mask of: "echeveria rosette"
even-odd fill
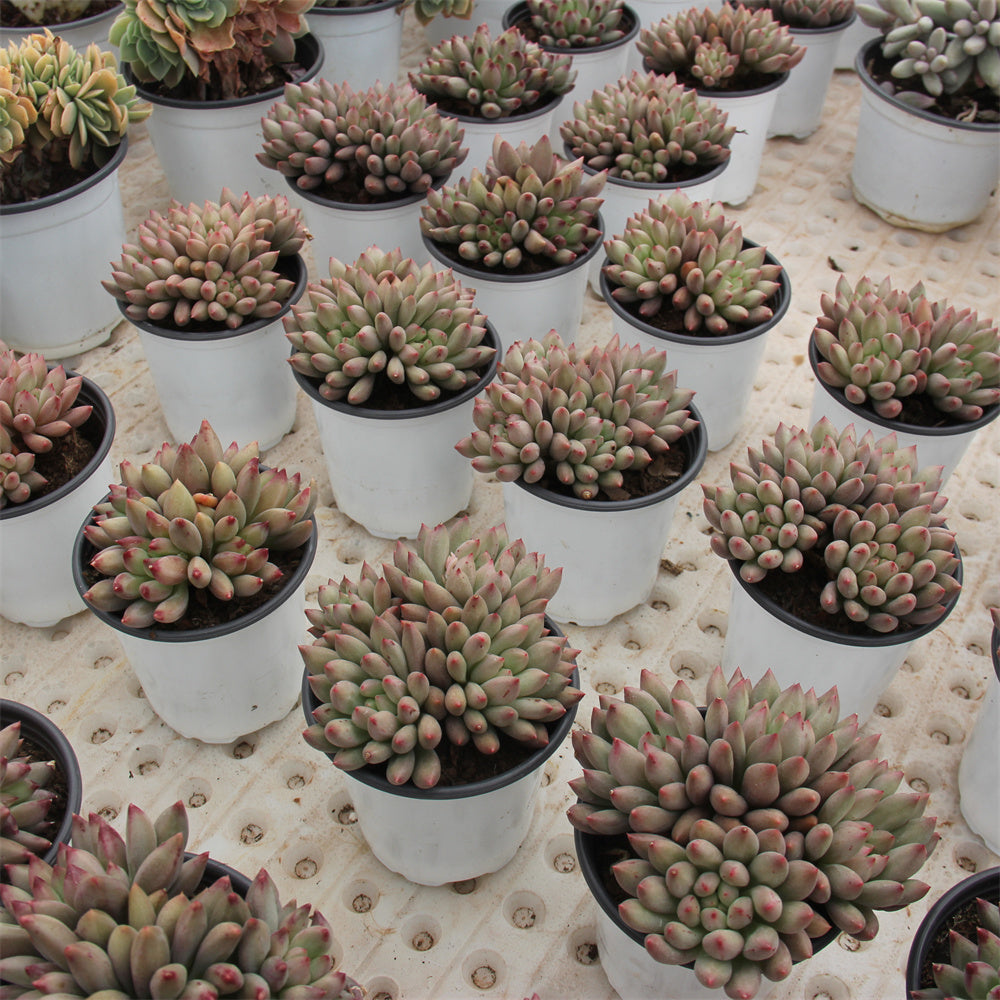
[[[31,857],[44,854],[52,845],[48,835],[55,825],[48,815],[56,794],[52,786],[56,771],[53,761],[33,760],[23,749],[19,721],[0,729],[0,863],[7,865],[26,863]]]
[[[826,27],[838,25],[849,19],[854,11],[854,0],[749,0],[748,7],[768,7],[782,23],[793,29],[805,29]]]
[[[996,1000],[1000,997],[1000,908],[988,899],[976,898],[975,903],[976,915],[975,920],[976,928],[975,941],[956,930],[949,931],[949,962],[933,963],[934,987],[912,991],[909,996],[914,1000]]]
[[[623,0],[527,0],[531,26],[537,33],[540,44],[550,48],[585,48],[613,43],[624,37],[627,24],[624,20],[625,12]]]
[[[622,488],[624,472],[640,471],[697,425],[687,408],[695,393],[676,385],[676,371],[666,373],[666,353],[620,346],[616,336],[606,345],[583,350],[574,343],[566,345],[554,330],[541,341],[516,342],[507,352],[494,379],[473,406],[474,431],[455,445],[479,472],[494,473],[502,483],[522,479],[533,484],[549,474],[583,500]]]
[[[427,25],[437,16],[468,20],[471,16],[473,9],[473,0],[404,0],[403,8],[412,5],[413,9],[418,21],[423,25]]]
[[[422,527],[415,544],[397,542],[392,563],[382,564],[380,573],[365,563],[359,581],[342,580],[319,589],[319,609],[307,608],[314,644],[300,647],[313,693],[322,702],[304,736],[309,745],[333,755],[334,763],[346,770],[385,763],[389,782],[427,788],[438,784],[442,767],[436,748],[444,741],[457,746],[471,745],[482,754],[496,753],[501,734],[535,748],[548,744],[546,724],[557,721],[583,694],[570,685],[577,653],[564,638],[549,635],[543,612],[562,575],[545,567],[541,555],[526,552],[523,542],[509,543],[502,526],[472,538],[467,517],[451,526]]]

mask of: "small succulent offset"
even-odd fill
[[[352,265],[330,258],[330,278],[307,286],[308,305],[299,302],[284,321],[286,336],[296,350],[289,360],[294,369],[307,377],[322,380],[319,391],[325,398],[359,405],[368,401],[381,383],[405,387],[416,401],[428,402],[477,382],[496,350],[482,343],[486,333],[485,316],[473,307],[474,291],[463,288],[450,270],[436,271],[431,263],[421,266],[397,249],[386,253],[373,245]]]
[[[138,467],[125,460],[120,467],[122,482],[111,486],[109,499],[95,506],[96,516],[84,529],[85,538],[97,551],[90,564],[103,577],[84,594],[85,600],[103,612],[122,612],[122,624],[136,629],[179,621],[194,600],[239,601],[280,580],[283,572],[268,559],[269,550],[290,551],[304,544],[313,530],[312,516],[316,501],[314,482],[302,489],[299,475],[261,466],[256,442],[239,449],[235,443],[225,449],[206,420],[193,440],[178,447],[165,443],[151,461]]]
[[[11,882],[0,887],[0,927],[5,945],[0,970],[6,996],[30,998],[54,994],[61,996],[144,997],[161,1000],[183,996],[205,998],[227,997],[292,998],[307,996],[322,1000],[361,1000],[358,984],[336,969],[330,923],[309,904],[282,903],[272,878],[262,868],[244,898],[234,892],[228,874],[204,887],[208,852],[184,858],[189,828],[184,806],[179,801],[152,820],[136,806],[130,804],[124,838],[100,816],[74,817],[72,848],[61,844],[54,867],[37,858],[6,870]]]
[[[28,21],[36,25],[54,24],[78,19],[87,13],[92,0],[10,0],[13,10],[21,15]]]
[[[19,721],[0,729],[0,865],[26,863],[32,856],[44,854],[52,846],[48,835],[56,825],[47,815],[57,794],[50,787],[56,774],[55,764],[51,761],[38,761],[23,753]]]
[[[625,473],[641,471],[697,424],[687,408],[695,393],[676,386],[676,371],[665,373],[666,353],[619,346],[618,338],[585,351],[563,341],[554,330],[541,341],[515,342],[499,365],[497,376],[473,406],[474,431],[455,446],[481,472],[493,472],[502,483],[520,479],[532,484],[547,477],[588,501],[615,495],[622,487]]]
[[[749,0],[746,6],[753,8],[769,8],[781,23],[793,29],[816,28],[838,25],[849,19],[854,12],[854,0]]]
[[[279,257],[297,254],[311,236],[303,223],[300,209],[292,208],[285,196],[237,196],[225,187],[218,202],[184,205],[172,200],[165,216],[153,209],[137,231],[137,243],[124,245],[120,262],[112,267],[112,280],[102,280],[104,288],[125,305],[124,311],[129,320],[185,327],[193,323],[219,324],[235,330],[245,322],[273,317],[280,312],[296,284],[275,270]]]
[[[473,0],[404,0],[402,9],[412,5],[415,14],[419,22],[423,25],[427,25],[437,16],[468,20],[471,16],[473,8]]]
[[[694,963],[694,973],[704,986],[724,988],[728,997],[753,998],[763,977],[779,981],[812,952],[812,942],[834,926],[864,941],[878,933],[877,910],[898,910],[923,897],[930,887],[912,877],[936,847],[935,819],[923,816],[929,794],[898,791],[904,773],[873,757],[879,734],[859,737],[857,716],[841,720],[836,688],[819,697],[798,685],[782,690],[770,671],[754,685],[737,670],[727,682],[718,666],[709,677],[704,711],[683,680],[671,687],[645,669],[638,687],[626,686],[621,699],[602,694],[588,729],[573,731],[573,747],[584,773],[569,783],[579,799],[567,812],[572,825],[587,834],[626,834],[633,855],[611,869],[628,898],[618,906],[624,922],[646,935],[646,950],[666,964]]]
[[[410,86],[377,83],[363,91],[356,91],[346,82],[338,84],[321,79],[300,84],[286,84],[283,101],[277,102],[261,121],[264,139],[263,152],[256,155],[260,163],[294,179],[298,188],[319,193],[335,185],[340,189],[353,185],[360,201],[388,200],[425,193],[432,185],[446,178],[468,153],[460,144],[464,134],[455,119],[438,114],[437,107]],[[341,200],[354,200],[354,194],[346,195]]]
[[[550,48],[585,48],[612,43],[624,37],[628,26],[623,0],[527,0],[527,8],[530,14],[530,23],[537,35],[540,44]]]
[[[570,55],[545,51],[513,27],[492,38],[487,25],[482,24],[470,35],[456,35],[439,43],[408,77],[413,87],[447,111],[475,115],[489,120],[500,119],[544,105],[572,89],[577,74]]]
[[[652,318],[665,308],[682,312],[685,332],[721,335],[731,332],[733,324],[751,326],[766,322],[773,316],[773,298],[779,287],[780,265],[765,263],[765,247],[745,247],[741,226],[723,216],[721,203],[692,202],[680,190],[650,201],[647,207],[628,218],[623,235],[604,243],[609,262],[603,269],[615,301],[636,307],[640,317]]]
[[[568,161],[556,155],[546,134],[532,146],[522,141],[516,148],[497,135],[484,172],[476,168],[455,184],[429,191],[421,210],[420,226],[423,234],[440,246],[452,249],[460,259],[490,269],[513,270],[527,260],[555,267],[570,264],[596,243],[602,232],[593,226],[603,200],[599,195],[605,184],[606,173],[586,175],[581,160]]]
[[[934,408],[955,421],[979,420],[986,408],[1000,403],[1000,330],[992,319],[980,319],[974,309],[956,309],[945,300],[930,301],[921,282],[908,291],[891,288],[888,277],[877,285],[865,276],[853,287],[843,275],[838,281],[834,295],[821,296],[821,315],[813,331],[813,341],[819,354],[817,373],[826,384],[843,390],[846,401],[857,406],[869,405],[878,415],[890,419],[900,416],[907,399],[927,398]]]
[[[306,609],[314,644],[300,646],[313,692],[321,704],[303,738],[316,749],[335,754],[333,763],[346,770],[385,763],[389,782],[431,788],[439,782],[442,768],[437,748],[443,743],[491,754],[500,750],[500,734],[536,749],[549,743],[546,723],[556,722],[583,694],[571,685],[577,651],[547,629],[543,611],[561,581],[561,570],[549,571],[539,553],[527,553],[523,541],[509,542],[502,525],[473,538],[467,517],[451,525],[423,526],[414,545],[398,541],[391,561],[377,571],[365,563],[357,583],[346,578],[319,589],[319,609]]]
[[[748,462],[730,464],[731,486],[703,486],[703,510],[713,530],[710,539],[712,552],[740,564],[740,576],[748,583],[760,583],[770,572],[796,573],[804,567],[807,558],[819,560],[827,578],[818,599],[823,610],[882,633],[937,621],[960,588],[954,532],[945,527],[941,511],[947,499],[939,494],[940,467],[917,470],[915,448],[898,448],[894,433],[878,440],[869,432],[858,439],[852,424],[839,433],[825,417],[809,431],[780,423],[773,440],[748,450]]]

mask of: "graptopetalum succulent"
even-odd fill
[[[61,845],[54,867],[37,858],[5,869],[11,883],[0,886],[0,937],[3,941],[0,975],[5,997],[29,999],[51,995],[84,997],[216,1000],[220,997],[288,998],[313,997],[317,1000],[362,1000],[361,988],[335,967],[332,932],[328,921],[308,904],[282,903],[272,878],[262,868],[244,898],[234,892],[228,874],[204,886],[208,852],[184,857],[189,828],[183,803],[176,802],[153,821],[135,805],[129,805],[124,838],[100,816],[74,817],[73,846]]]
[[[288,476],[283,469],[261,468],[256,441],[239,449],[235,442],[225,449],[206,420],[191,442],[176,446],[165,443],[151,461],[138,467],[126,460],[120,464],[121,483],[111,485],[109,498],[95,506],[95,518],[83,528],[87,540],[97,551],[90,564],[104,577],[88,589],[83,598],[103,612],[122,612],[122,624],[137,628],[174,622],[183,617],[196,592],[223,602],[249,597],[281,578],[281,570],[268,560],[269,550],[293,550],[304,544],[313,530],[312,514],[316,501],[314,482],[302,488],[299,474]]]
[[[585,48],[612,43],[624,37],[627,25],[623,0],[527,0],[527,7],[530,14],[531,26],[537,34],[540,44],[550,48]]]
[[[1000,329],[993,319],[980,319],[976,310],[951,306],[946,300],[931,301],[919,281],[909,292],[891,287],[888,277],[878,284],[863,276],[854,287],[841,275],[833,295],[821,295],[821,314],[813,331],[813,341],[820,356],[816,371],[826,384],[843,390],[846,401],[859,406],[868,404],[880,416],[891,419],[900,416],[906,399],[924,397],[937,409],[955,421],[979,420],[985,408],[1000,403]]]
[[[548,744],[546,724],[557,721],[583,694],[571,684],[578,650],[570,648],[565,637],[550,635],[543,612],[561,579],[561,570],[549,570],[538,553],[527,553],[523,541],[510,542],[502,525],[474,538],[467,517],[451,525],[423,526],[414,544],[397,542],[392,560],[377,571],[365,562],[358,582],[347,579],[319,588],[319,608],[306,608],[314,644],[300,646],[312,690],[322,704],[313,712],[316,722],[302,734],[312,747],[334,755],[334,763],[346,770],[385,763],[387,780],[429,789],[440,781],[441,763],[436,749],[443,741],[487,754],[498,752],[500,733],[534,748]]]
[[[304,226],[300,209],[292,208],[285,196],[239,196],[224,187],[218,201],[184,206],[173,199],[165,217],[154,209],[138,228],[136,244],[125,244],[119,264],[112,264],[112,280],[102,280],[103,287],[122,303],[129,319],[185,327],[192,323],[217,323],[234,330],[248,321],[273,317],[281,311],[295,284],[275,270],[279,257],[296,254],[312,236]]]
[[[48,835],[54,829],[55,823],[48,815],[56,793],[49,787],[56,773],[53,761],[34,760],[23,751],[23,741],[20,735],[20,722],[15,722],[0,730],[0,865],[26,863],[32,856],[44,854],[52,845]]]
[[[432,264],[419,265],[396,249],[386,253],[373,245],[352,265],[330,258],[330,278],[307,286],[308,305],[298,303],[284,321],[286,336],[297,350],[288,360],[304,376],[323,380],[319,390],[325,398],[359,404],[366,402],[381,382],[406,387],[416,401],[434,401],[445,391],[459,391],[481,379],[481,369],[497,351],[482,343],[486,333],[485,316],[473,307],[474,291],[462,287],[450,269],[436,272]]]
[[[773,317],[772,300],[779,287],[780,265],[765,263],[766,247],[745,247],[741,225],[723,216],[721,203],[693,202],[679,190],[655,199],[627,220],[624,233],[604,243],[609,262],[603,269],[614,299],[624,305],[635,304],[640,317],[655,317],[663,308],[682,311],[684,331],[720,335],[731,331],[731,323],[746,326],[762,324]]]
[[[530,484],[549,476],[583,499],[593,500],[602,493],[616,499],[626,472],[642,470],[697,424],[686,408],[695,394],[676,385],[676,371],[665,373],[666,353],[620,346],[616,335],[608,344],[584,351],[572,343],[566,346],[554,329],[541,341],[515,342],[499,365],[497,376],[473,406],[474,431],[455,445],[479,472],[493,472],[502,483],[522,478]]]
[[[850,18],[854,11],[854,0],[749,0],[746,6],[753,8],[765,7],[770,9],[776,18],[783,24],[793,29],[826,27],[840,24]]]
[[[945,527],[942,511],[947,499],[939,494],[941,467],[917,470],[915,448],[898,448],[894,433],[877,440],[869,431],[859,439],[852,424],[839,433],[825,417],[810,430],[779,424],[773,440],[748,450],[748,463],[730,463],[731,486],[703,486],[703,509],[712,529],[710,544],[714,553],[740,563],[740,576],[748,583],[757,583],[774,570],[792,574],[802,569],[811,549],[819,555],[828,580],[819,596],[819,605],[830,614],[841,614],[878,632],[894,632],[901,624],[920,625],[937,620],[959,588],[954,532]]]
[[[569,783],[579,799],[567,812],[572,825],[584,832],[603,835],[626,834],[634,856],[613,866],[616,879],[630,898],[619,906],[626,924],[646,934],[646,951],[668,965],[694,962],[694,973],[705,986],[725,988],[728,997],[754,997],[762,977],[784,979],[794,963],[812,955],[812,941],[834,926],[866,941],[878,931],[877,910],[897,910],[923,897],[930,887],[912,877],[936,846],[935,819],[923,816],[929,794],[898,790],[904,775],[873,756],[879,735],[859,736],[857,716],[840,721],[836,688],[820,696],[797,685],[782,690],[770,671],[754,685],[737,670],[728,681],[719,667],[710,674],[703,712],[683,679],[671,687],[645,669],[638,687],[626,686],[621,699],[603,694],[592,714],[590,730],[576,728],[571,739],[584,773]]]

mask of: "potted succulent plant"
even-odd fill
[[[329,922],[309,904],[282,903],[272,877],[263,869],[251,880],[204,854],[185,854],[189,826],[183,804],[179,801],[152,820],[138,807],[130,804],[124,838],[97,813],[73,818],[73,847],[62,845],[53,865],[40,861],[8,868],[11,884],[0,887],[0,924],[6,931],[1,979],[12,995],[56,993],[79,996],[99,994],[159,998],[186,993],[202,996],[234,995],[237,990],[263,999],[307,993],[318,1000],[361,1000],[363,993],[355,981],[335,969],[334,940]]]
[[[112,22],[122,8],[122,0],[0,0],[0,46],[6,46],[11,42],[19,42],[28,34],[49,28],[72,47],[82,50],[91,43],[96,43],[103,48],[108,48],[108,32]]]
[[[411,86],[377,83],[363,92],[322,79],[312,83],[285,86],[284,99],[273,105],[261,121],[264,139],[263,152],[256,153],[260,163],[281,173],[304,205],[314,233],[314,252],[322,273],[330,257],[353,261],[374,242],[422,262],[426,256],[419,238],[418,219],[420,206],[429,190],[443,183],[466,155],[457,121],[444,116]]]
[[[754,193],[767,133],[778,92],[791,69],[803,60],[805,49],[795,44],[787,27],[776,20],[770,9],[756,9],[724,2],[720,10],[694,8],[665,18],[640,31],[638,45],[645,69],[665,74],[674,73],[683,84],[693,87],[728,113],[728,123],[738,130],[731,143],[731,165],[718,182],[715,197],[730,204],[740,205]]]
[[[588,729],[575,729],[572,746],[584,772],[569,783],[579,799],[568,811],[588,887],[598,902],[598,945],[609,980],[622,995],[701,996],[723,988],[729,997],[754,998],[764,977],[779,982],[840,930],[866,942],[880,930],[876,910],[900,910],[925,896],[930,886],[913,878],[939,841],[934,818],[923,816],[929,794],[898,790],[904,774],[874,756],[879,734],[859,736],[857,716],[841,719],[836,687],[819,696],[797,684],[784,689],[769,671],[754,685],[737,670],[728,681],[719,666],[710,674],[703,708],[682,679],[671,688],[648,670],[618,698],[602,694]]]
[[[941,511],[947,499],[939,494],[939,468],[917,468],[915,449],[898,447],[893,434],[876,440],[870,431],[859,436],[851,424],[839,432],[825,417],[808,430],[780,424],[773,438],[748,451],[747,462],[730,464],[731,485],[702,486],[712,552],[728,560],[733,576],[723,667],[739,666],[752,678],[772,666],[780,682],[791,679],[814,685],[833,678],[845,709],[866,720],[913,644],[940,624],[953,608],[961,586],[961,564],[954,533],[945,526]]]
[[[916,445],[920,466],[942,466],[942,484],[961,459],[978,430],[1000,416],[1000,333],[994,319],[980,319],[976,311],[929,299],[921,282],[908,291],[892,288],[888,278],[877,284],[865,276],[853,286],[841,275],[833,295],[821,295],[821,311],[809,341],[809,360],[816,378],[812,419],[825,415],[837,424],[852,422],[861,430],[870,429],[878,435],[893,431],[902,445]]]
[[[863,86],[851,182],[856,199],[892,224],[938,233],[974,220],[984,211],[1000,176],[1000,32],[992,0],[964,1],[942,5],[918,0],[856,5],[861,20],[882,32],[857,53],[856,67]],[[910,165],[902,177],[892,167],[900,162]]]
[[[491,20],[491,30],[501,30],[500,16],[507,5],[507,0],[404,0],[402,10],[412,7],[418,24],[423,26],[425,35],[429,45],[434,46],[452,35],[457,29],[462,31],[462,25],[455,25],[456,20],[468,24]],[[473,22],[472,17],[475,10],[478,20]]]
[[[599,254],[601,233],[599,211],[605,173],[586,175],[581,160],[568,161],[554,153],[548,135],[533,145],[520,143],[516,148],[497,135],[484,171],[475,167],[456,183],[429,192],[419,212],[424,243],[434,260],[453,269],[476,291],[478,307],[491,319],[504,349],[517,340],[545,336],[553,327],[573,337],[582,317],[588,265]]]
[[[79,51],[45,30],[0,50],[0,255],[4,261],[0,289],[4,302],[3,336],[11,346],[23,352],[38,351],[56,360],[105,342],[117,320],[115,311],[99,292],[98,282],[103,262],[118,249],[125,230],[117,170],[127,154],[127,126],[148,116],[150,107],[137,101],[135,92],[118,72],[114,55],[93,45]],[[61,295],[50,294],[53,268],[61,275]]]
[[[454,452],[451,445],[469,423],[475,396],[496,371],[496,337],[473,302],[473,292],[463,288],[450,270],[436,271],[432,264],[419,265],[396,249],[388,253],[372,246],[351,265],[331,258],[328,278],[308,285],[307,302],[293,308],[285,323],[286,335],[295,350],[289,359],[297,381],[312,401],[333,493],[340,511],[380,537],[416,536],[423,523],[437,523],[452,516],[470,501],[473,472]]]
[[[114,630],[153,710],[180,735],[217,743],[228,742],[285,716],[297,699],[298,677],[284,653],[294,641],[305,600],[305,582],[317,545],[312,514],[316,501],[314,483],[302,487],[299,475],[261,466],[256,443],[224,448],[207,421],[190,443],[164,444],[151,461],[137,465],[125,460],[120,467],[121,479],[80,528],[73,554],[74,581],[91,611]]]
[[[358,581],[331,582],[319,590],[319,608],[307,608],[313,644],[299,646],[305,663],[303,706],[309,726],[303,735],[308,744],[326,753],[348,775],[362,831],[374,855],[390,869],[419,884],[438,885],[494,872],[511,860],[529,829],[543,765],[569,734],[580,697],[575,651],[545,617],[546,603],[559,585],[560,571],[547,569],[540,554],[527,552],[523,541],[510,542],[502,525],[473,538],[467,517],[450,526],[423,527],[414,545],[398,541],[391,561],[377,570],[365,563]]]
[[[93,381],[76,374],[67,375],[62,365],[49,370],[41,354],[29,354],[19,358],[0,340],[0,612],[6,619],[36,627],[48,627],[83,609],[71,575],[68,558],[81,517],[104,493],[112,471],[109,455],[115,432],[115,415],[109,398]]]
[[[386,83],[395,83],[398,74],[403,24],[402,8],[407,0],[316,0],[307,15],[309,30],[319,41],[324,53],[324,64],[338,80],[345,82],[356,90],[366,89],[380,80]]]
[[[239,192],[269,192],[270,176],[253,160],[261,141],[259,122],[263,109],[280,96],[285,82],[309,80],[317,74],[324,60],[319,41],[307,33],[303,16],[314,0],[224,0],[209,4],[167,0],[153,4],[140,0],[125,0],[125,8],[112,25],[110,43],[120,47],[121,59],[140,94],[157,108],[149,132],[173,196],[184,204],[212,198],[225,185]]]
[[[239,196],[224,187],[218,200],[186,206],[172,202],[165,215],[153,210],[137,230],[136,242],[122,245],[120,260],[101,284],[117,301],[121,314],[137,328],[168,429],[176,439],[195,434],[202,420],[207,418],[225,440],[250,437],[267,450],[293,427],[296,404],[295,383],[283,364],[286,352],[281,319],[305,291],[307,272],[300,251],[310,237],[299,210],[290,206],[286,196]]]
[[[605,242],[607,256],[601,277],[601,292],[612,313],[613,330],[624,342],[637,342],[646,349],[667,347],[671,363],[678,366],[678,379],[695,391],[711,451],[719,451],[733,440],[743,419],[766,343],[766,334],[780,322],[790,306],[791,290],[788,274],[765,248],[744,239],[740,225],[724,216],[720,202],[691,202],[681,190],[651,201],[627,220],[622,234]]]
[[[572,89],[576,74],[569,53],[546,51],[513,28],[494,33],[483,23],[470,35],[457,35],[438,44],[409,76],[410,83],[428,99],[435,101],[440,111],[457,119],[464,131],[469,164],[482,168],[491,154],[494,137],[499,134],[513,144],[523,141],[531,144],[551,132],[562,97]]]
[[[534,549],[561,563],[564,575],[561,590],[550,602],[549,613],[554,619],[584,625],[602,624],[645,600],[653,587],[679,495],[699,472],[706,454],[706,438],[691,400],[694,392],[677,387],[676,372],[666,372],[666,353],[619,346],[618,338],[587,351],[563,342],[554,330],[541,341],[515,342],[500,364],[497,378],[476,402],[473,412],[474,430],[455,446],[480,472],[493,473],[502,484],[507,529]]]

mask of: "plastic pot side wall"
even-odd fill
[[[323,77],[337,84],[345,80],[355,91],[367,89],[380,80],[388,84],[397,81],[403,22],[399,0],[379,0],[367,6],[333,7],[314,6],[307,13],[306,18],[310,31],[319,41],[324,52]]]

